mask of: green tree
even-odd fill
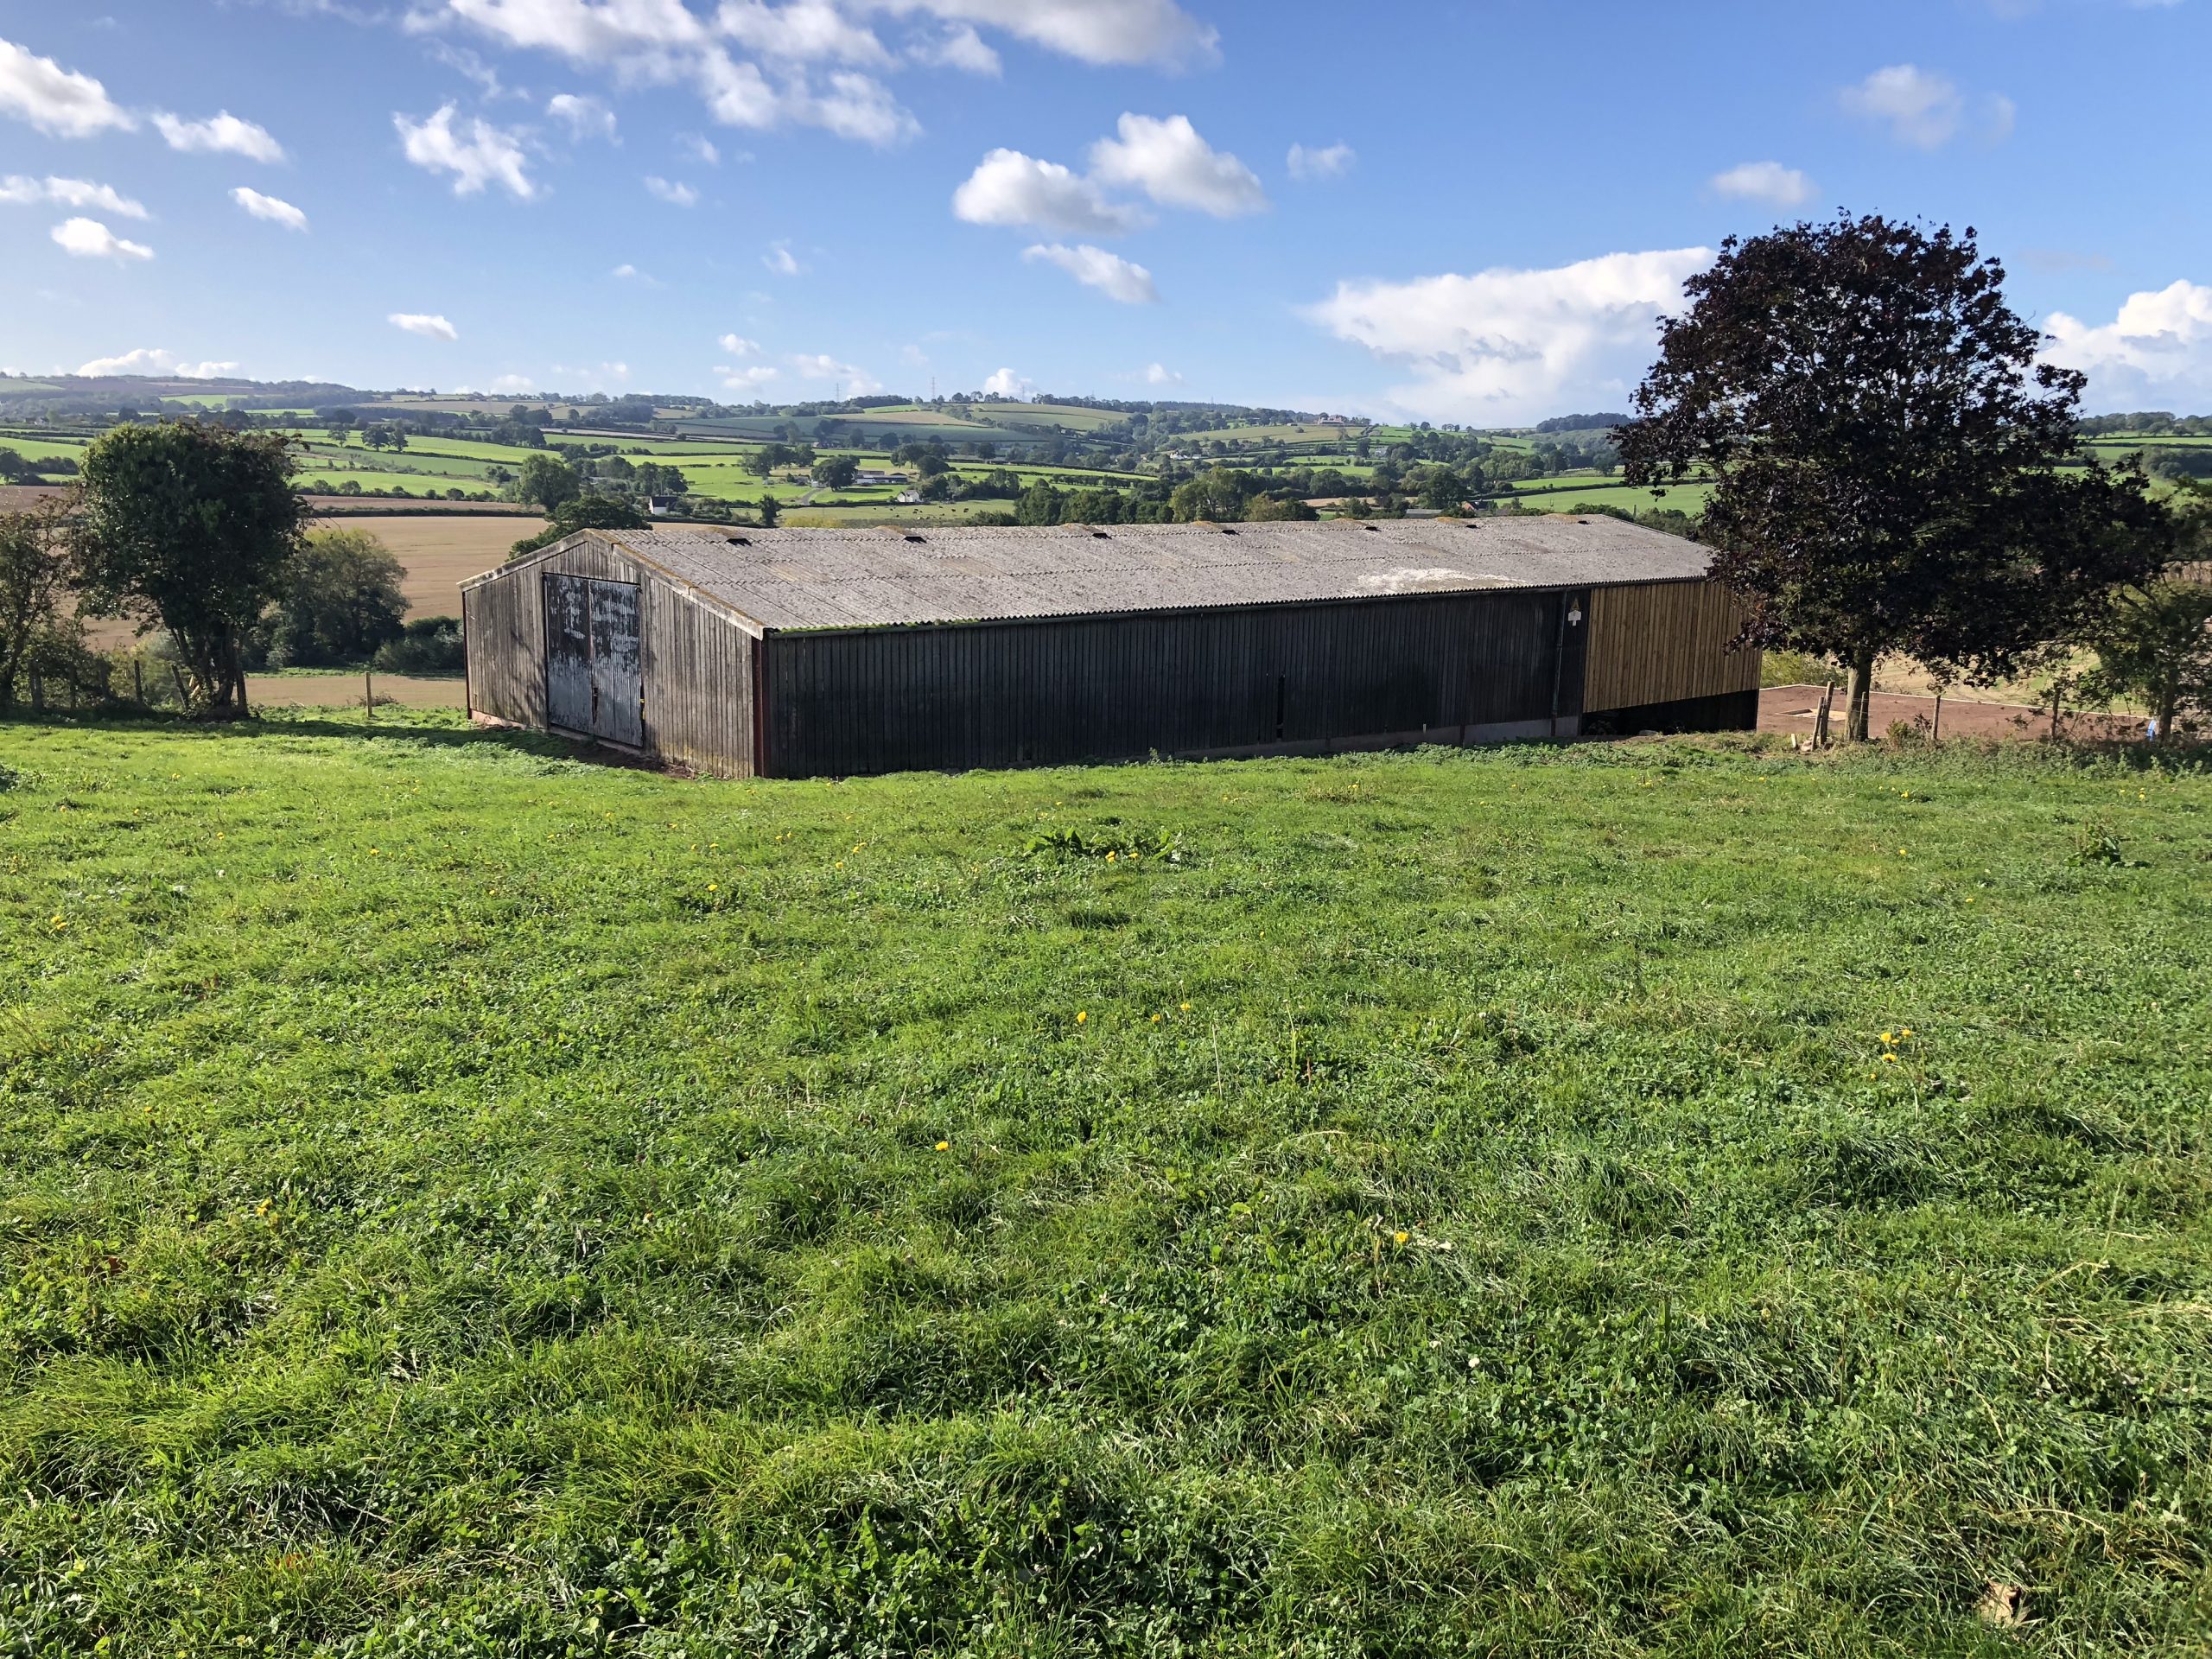
[[[812,469],[812,477],[817,485],[841,490],[851,486],[858,472],[858,462],[855,457],[846,454],[833,454],[817,459]]]
[[[1230,523],[1244,519],[1248,479],[1243,474],[1217,469],[1200,473],[1175,489],[1170,500],[1178,521]]]
[[[2077,465],[2076,413],[2084,377],[2037,360],[2042,336],[2005,302],[2001,265],[1980,257],[1975,239],[1867,217],[1726,242],[1716,264],[1686,284],[1690,310],[1663,325],[1660,358],[1637,396],[1637,416],[1618,434],[1629,483],[1661,488],[1705,474],[1715,481],[1704,517],[1715,572],[1749,603],[1746,644],[1836,656],[1852,668],[1849,735],[1866,738],[1873,666],[1884,654],[1904,653],[1948,679],[1987,684],[2083,626],[2116,583],[2141,581],[2158,565],[2155,512],[2141,474]]]
[[[777,499],[772,494],[764,493],[759,505],[759,517],[760,526],[764,528],[774,528],[780,516],[780,508]]]
[[[525,457],[518,468],[513,490],[519,502],[538,505],[550,515],[565,503],[577,499],[582,494],[582,483],[576,474],[565,460],[550,454],[533,454]]]
[[[2120,590],[2090,637],[2098,661],[2084,679],[2083,690],[2091,700],[2107,702],[2123,697],[2141,701],[2155,715],[2159,742],[2173,741],[2179,720],[2212,718],[2212,585],[2183,576],[2177,569],[2153,581]],[[2179,521],[2178,554],[2182,562],[2199,562],[2212,555],[2212,503],[2201,503]]]
[[[194,710],[214,717],[238,717],[247,712],[241,648],[245,635],[279,590],[303,537],[307,508],[289,481],[294,468],[286,437],[275,434],[240,434],[192,423],[117,428],[93,443],[86,454],[78,494],[76,559],[79,587],[92,611],[131,617],[143,632],[157,625],[168,630],[187,674]]]
[[[1062,522],[1064,495],[1046,480],[1040,480],[1032,485],[1015,499],[1014,520],[1017,524],[1029,526],[1053,525]]]
[[[271,666],[328,665],[364,661],[403,632],[407,604],[402,589],[406,571],[377,536],[357,528],[313,531],[288,564],[276,602],[256,626],[251,637],[252,653]]]
[[[63,607],[68,573],[67,521],[63,504],[50,499],[26,512],[0,515],[0,715],[13,709],[18,680],[46,641],[67,626]]]
[[[583,494],[566,499],[553,510],[550,527],[536,536],[517,542],[511,550],[510,559],[523,557],[584,530],[637,530],[649,527],[649,521],[626,500],[597,494]]]

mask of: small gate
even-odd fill
[[[550,725],[635,748],[644,744],[639,585],[548,572],[545,575],[547,716]]]

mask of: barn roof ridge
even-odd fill
[[[497,580],[587,537],[605,543],[682,588],[771,632],[801,632],[1243,607],[1518,589],[1553,590],[1700,580],[1707,574],[1709,550],[1685,539],[1610,518],[1539,517],[1475,519],[1042,526],[658,527],[640,531],[590,531],[477,581]]]

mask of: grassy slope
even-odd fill
[[[9,1001],[0,1039],[0,1619],[17,1652],[305,1649],[386,1633],[378,1653],[1243,1654],[2018,1653],[1970,1612],[1987,1578],[2025,1585],[2042,1653],[2202,1653],[2209,1637],[2208,1470],[2208,779],[2015,759],[1800,762],[1684,745],[748,786],[575,766],[541,740],[302,724],[257,734],[2,727],[0,916]],[[1097,842],[1177,836],[1179,861],[1025,852],[1056,829]],[[2107,831],[2127,862],[2076,862]]]

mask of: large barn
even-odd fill
[[[1756,724],[1759,654],[1728,649],[1741,614],[1695,543],[1611,518],[1554,516],[1456,520],[993,528],[586,531],[464,585],[469,708],[477,716],[569,734],[722,775],[797,777],[1036,766],[1149,756],[1230,756],[1643,731],[1747,728]]]

